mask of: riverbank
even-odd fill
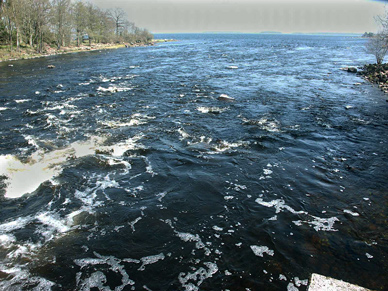
[[[364,66],[360,72],[360,74],[364,76],[365,79],[374,84],[377,84],[381,90],[385,93],[388,93],[388,63],[384,64],[380,64],[382,65],[374,64],[369,64]]]
[[[43,53],[37,53],[35,49],[29,47],[21,48],[17,52],[15,48],[11,52],[7,46],[7,48],[0,49],[0,62],[11,61],[26,59],[30,59],[64,54],[81,52],[90,51],[94,51],[112,49],[136,47],[155,45],[155,44],[164,42],[175,41],[175,40],[160,39],[156,39],[149,43],[141,43],[131,44],[127,43],[115,44],[111,43],[105,44],[92,44],[91,46],[87,45],[75,46],[62,47],[59,49],[51,47],[46,45]]]

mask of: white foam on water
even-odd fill
[[[340,220],[337,217],[323,218],[310,215],[313,220],[309,221],[303,221],[299,220],[297,221],[293,221],[294,224],[298,226],[302,225],[303,223],[307,224],[311,226],[317,231],[338,231],[338,230],[334,228],[335,221],[336,222]]]
[[[195,245],[196,249],[204,249],[206,255],[210,255],[211,251],[205,245],[201,239],[198,234],[194,235],[190,233],[186,233],[175,231],[174,231],[176,234],[182,241],[187,242],[193,242],[197,243]]]
[[[265,253],[271,256],[275,255],[274,254],[274,251],[269,249],[267,246],[263,246],[251,245],[250,247],[252,251],[253,251],[256,256],[264,257],[264,255]]]
[[[287,281],[287,277],[285,275],[281,274],[279,274],[279,280],[283,281]]]
[[[142,218],[143,217],[139,217],[134,220],[128,223],[131,227],[132,231],[135,232],[135,224],[139,222]]]
[[[146,164],[147,164],[146,169],[146,173],[151,174],[152,177],[155,177],[153,176],[158,175],[158,173],[154,172],[152,165],[148,158],[144,156],[142,156]]]
[[[142,271],[145,270],[145,266],[151,264],[153,264],[161,260],[163,260],[165,259],[165,255],[163,253],[159,253],[161,254],[151,256],[143,257],[140,259],[142,263],[138,270]]]
[[[20,217],[11,221],[6,222],[0,225],[0,245],[8,251],[6,258],[12,265],[14,260],[20,258],[27,258],[28,260],[32,259],[47,242],[62,236],[69,232],[72,228],[72,222],[71,215],[61,217],[58,213],[51,211],[46,211],[44,212],[40,212],[33,216]],[[13,233],[15,231],[26,228],[27,227],[33,227],[35,234],[39,235],[39,240],[36,242],[17,240]]]
[[[101,86],[97,88],[97,92],[108,93],[126,92],[132,90],[134,89],[131,87],[125,87],[109,86],[108,88],[102,87]]]
[[[28,102],[32,100],[30,99],[18,99],[20,100],[15,100],[15,102],[19,104],[22,103]]]
[[[305,279],[303,280],[299,279],[299,277],[294,277],[294,282],[297,287],[301,287],[302,285],[307,286],[309,281],[307,280],[309,279]]]
[[[41,249],[42,245],[41,243],[37,243],[35,244],[30,242],[22,243],[18,243],[16,242],[12,247],[12,251],[10,251],[7,255],[7,259],[9,259],[12,261],[19,258],[25,258],[29,259]]]
[[[294,49],[297,50],[310,50],[314,48],[307,46],[301,46]]]
[[[227,188],[228,190],[232,189],[238,192],[242,192],[240,191],[245,190],[247,189],[247,186],[245,185],[241,185],[233,182],[227,181],[225,182],[231,185]]]
[[[4,107],[0,107],[0,111],[4,111],[10,108]]]
[[[283,210],[287,210],[292,213],[295,214],[308,214],[307,212],[303,211],[297,211],[290,207],[291,206],[286,205],[284,200],[282,199],[278,199],[267,202],[265,202],[262,198],[258,198],[254,201],[261,205],[267,207],[272,208],[272,207],[276,209],[276,211],[274,212],[279,213],[283,211]]]
[[[365,254],[368,259],[372,259],[373,257],[374,256],[368,253]]]
[[[176,231],[177,236],[183,241],[186,242],[193,241],[198,242],[196,241],[201,241],[201,240],[198,234],[194,235],[189,233],[177,232]]]
[[[184,287],[186,291],[195,291],[199,290],[199,286],[207,279],[212,277],[212,276],[218,272],[218,266],[214,263],[210,262],[207,262],[203,263],[205,267],[201,267],[193,272],[192,273],[188,272],[187,274],[183,272],[180,273],[178,277],[179,281],[182,285],[183,289]]]
[[[345,209],[344,211],[343,209],[343,212],[349,214],[353,216],[360,216],[360,214],[356,212],[353,212],[349,210]]]
[[[52,287],[56,285],[56,284],[44,278],[35,276],[29,273],[26,269],[21,266],[18,266],[10,268],[6,265],[0,264],[0,271],[7,274],[11,275],[11,279],[7,280],[7,279],[0,281],[0,290],[25,290],[25,286],[36,286],[30,290],[42,291],[47,291],[52,290]]]
[[[335,229],[334,228],[334,223],[340,220],[337,217],[323,218],[312,216],[314,219],[313,221],[307,222],[310,225],[317,231],[321,230],[324,231],[339,231]]]
[[[269,132],[280,132],[280,126],[278,121],[276,120],[271,121],[264,117],[258,120],[251,120],[244,118],[241,120],[246,124],[259,126],[260,128]]]
[[[1,234],[13,231],[19,229],[23,228],[30,222],[32,218],[31,216],[26,216],[28,217],[20,217],[14,220],[0,224],[0,232]]]
[[[161,202],[163,198],[167,195],[167,192],[163,192],[158,194],[155,196],[160,197],[157,199]]]
[[[179,127],[178,132],[181,136],[180,140],[183,140],[190,137],[191,136],[187,133],[181,128],[180,129]]]
[[[99,124],[103,125],[107,127],[112,128],[128,127],[142,125],[147,124],[149,120],[154,119],[155,119],[155,117],[146,115],[142,115],[142,114],[137,113],[132,115],[130,120],[128,121],[117,121],[113,120],[103,121],[99,121]]]
[[[232,150],[236,150],[235,149],[240,147],[249,145],[249,142],[243,141],[231,142],[223,141],[223,140],[219,142],[213,147],[214,150],[209,152],[209,154],[217,154]]]
[[[300,290],[296,287],[295,287],[294,283],[290,282],[287,286],[287,291],[298,291]]]
[[[70,109],[74,109],[78,107],[76,106],[71,104],[65,103],[62,104],[52,103],[56,106],[50,107],[46,107],[45,110],[55,110]]]
[[[338,231],[334,227],[335,222],[340,220],[336,217],[322,218],[311,215],[304,211],[297,211],[284,203],[286,202],[282,199],[278,199],[267,202],[261,198],[257,198],[255,201],[259,204],[266,207],[271,208],[275,208],[275,213],[280,213],[286,210],[294,214],[303,214],[308,216],[311,220],[304,221],[300,220],[292,221],[296,226],[300,226],[303,224],[307,224],[314,228],[317,231]]]
[[[16,241],[16,237],[14,235],[8,234],[0,234],[0,246],[7,249],[11,247]]]
[[[82,270],[88,268],[89,266],[102,265],[109,265],[109,270],[121,275],[121,285],[116,286],[114,290],[120,291],[125,289],[125,287],[129,285],[132,286],[136,283],[128,277],[129,276],[125,270],[125,267],[120,262],[130,262],[126,259],[121,260],[115,257],[111,256],[103,256],[94,251],[94,255],[98,258],[89,258],[73,260],[75,261],[73,262],[81,268],[81,272],[77,273],[77,290],[90,290],[90,288],[95,287],[99,288],[99,290],[110,290],[109,286],[105,286],[106,281],[106,275],[100,271],[94,272],[88,278],[83,279],[83,274]],[[86,274],[88,273],[86,269]]]
[[[223,231],[223,228],[219,227],[215,225],[216,226],[211,227],[214,229],[212,230],[219,231]]]
[[[40,232],[46,238],[46,242],[52,239],[58,235],[56,234],[61,234],[66,232],[70,230],[70,227],[66,224],[66,220],[62,219],[56,214],[54,214],[50,212],[45,212],[41,213],[36,216],[37,220],[45,226],[48,228]]]
[[[102,148],[102,149],[113,150],[112,155],[118,157],[123,156],[125,152],[130,151],[128,150],[144,149],[144,146],[140,144],[137,144],[138,141],[144,137],[144,135],[142,134],[138,134],[131,138],[130,138],[123,142],[118,143],[112,146],[107,146]]]
[[[224,112],[228,110],[229,108],[212,107],[205,107],[201,106],[203,107],[197,107],[197,110],[202,113],[208,113],[219,114]]]

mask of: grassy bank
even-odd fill
[[[154,40],[150,43],[146,43],[128,44],[123,43],[121,44],[114,44],[110,43],[106,44],[93,44],[90,46],[86,45],[78,46],[80,47],[75,46],[63,47],[59,49],[51,47],[47,45],[44,49],[44,53],[37,53],[36,50],[29,47],[21,47],[18,51],[14,48],[11,52],[9,46],[0,47],[0,62],[18,60],[25,59],[29,59],[42,57],[62,54],[73,53],[85,51],[92,51],[110,49],[114,49],[127,47],[131,47],[148,46],[163,42],[172,41],[174,40]]]

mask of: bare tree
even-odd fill
[[[122,34],[122,30],[126,23],[127,19],[126,13],[125,13],[123,9],[119,8],[115,8],[111,10],[110,11],[110,16],[114,22],[115,24],[115,30],[116,36],[120,36]]]
[[[76,34],[77,47],[78,46],[79,46],[82,41],[82,37],[85,32],[87,25],[87,19],[85,18],[86,12],[86,8],[85,4],[81,1],[79,1],[73,4],[73,23]]]
[[[43,52],[43,41],[44,35],[47,31],[48,30],[47,26],[49,18],[49,14],[51,6],[49,0],[34,0],[33,3],[33,9],[36,21],[35,24],[36,25],[35,32],[38,40],[37,43],[38,43],[37,50],[39,53]]]
[[[388,51],[388,6],[385,7],[385,14],[374,17],[376,21],[380,27],[379,32],[375,34],[369,38],[366,44],[366,49],[367,53],[374,55],[376,59],[376,63],[380,65],[382,64],[386,55]]]
[[[70,25],[70,6],[71,0],[52,0],[52,10],[51,8],[52,16],[52,23],[55,30],[55,34],[58,50],[61,46],[65,46],[65,40],[67,39],[66,35],[69,35],[70,31],[69,27]]]
[[[29,44],[31,48],[32,46],[33,48],[34,40],[36,37],[36,26],[37,20],[36,16],[34,12],[34,5],[33,0],[23,0],[23,18],[22,29],[23,37],[25,38],[25,42]]]
[[[366,45],[367,52],[374,55],[376,59],[376,63],[380,65],[383,63],[384,58],[388,51],[388,39],[386,34],[382,33],[377,33],[375,36],[369,39]]]
[[[385,11],[384,15],[379,15],[375,17],[376,22],[380,25],[382,34],[383,33],[388,34],[388,6],[385,6]]]

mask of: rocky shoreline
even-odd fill
[[[361,75],[367,80],[373,84],[377,84],[381,90],[385,93],[388,93],[388,63],[384,64],[371,64],[365,65],[359,73]]]
[[[356,73],[361,76],[368,81],[373,84],[377,84],[380,89],[385,93],[388,93],[388,63],[384,64],[367,64],[360,68],[352,67],[347,67],[341,68],[341,70],[346,71],[350,73]]]
[[[75,46],[63,47],[59,49],[50,47],[51,46],[46,45],[44,53],[38,53],[34,50],[29,48],[21,48],[18,52],[15,50],[11,52],[7,51],[0,52],[0,62],[17,61],[15,60],[31,59],[57,55],[73,53],[89,51],[94,51],[112,49],[136,47],[150,46],[154,45],[158,43],[165,42],[175,41],[176,40],[164,39],[160,40],[156,39],[149,43],[127,43],[115,44],[111,43],[105,44],[93,44],[90,46],[86,45],[78,46],[80,47]]]

